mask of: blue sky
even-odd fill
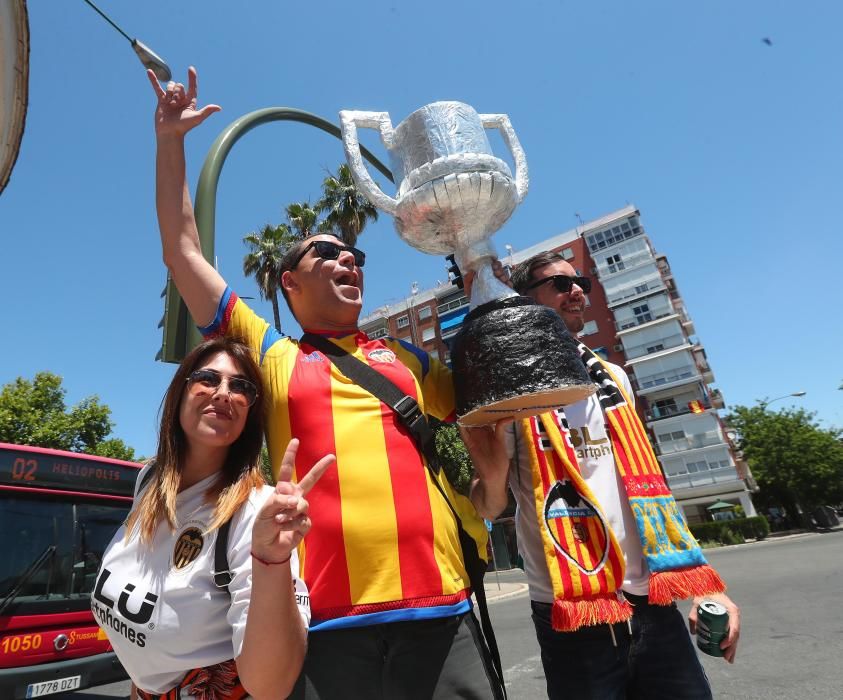
[[[667,256],[728,405],[805,390],[794,403],[816,412],[825,425],[843,425],[843,333],[839,263],[842,251],[839,214],[843,152],[843,99],[839,87],[843,6],[834,2],[568,2],[401,2],[394,0],[307,3],[199,1],[124,3],[102,0],[100,5],[118,24],[162,55],[182,81],[190,63],[199,69],[200,103],[215,102],[224,108],[188,138],[191,190],[210,144],[230,121],[257,108],[292,106],[335,120],[340,108],[389,111],[395,122],[431,100],[458,99],[484,112],[508,112],[527,155],[532,186],[526,200],[494,240],[521,249],[576,225],[575,211],[586,221],[633,202],[656,248]],[[144,455],[154,452],[158,405],[174,368],[152,360],[160,346],[164,275],[154,211],[152,92],[128,43],[80,0],[29,3],[31,42],[29,109],[20,157],[0,203],[2,289],[7,305],[0,384],[47,369],[63,376],[71,404],[95,393],[114,410],[115,433]],[[254,130],[232,150],[220,182],[216,232],[219,269],[239,294],[257,296],[255,285],[242,276],[243,235],[280,220],[286,203],[318,197],[320,180],[344,158],[339,141],[303,125],[273,124]],[[386,214],[360,238],[367,255],[365,310],[405,297],[414,281],[424,289],[445,278],[444,260],[415,251],[399,241]],[[299,330],[288,314],[281,319],[293,336]],[[256,300],[255,307],[271,318],[270,305]],[[373,134],[365,143],[386,156]]]

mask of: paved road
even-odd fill
[[[843,576],[843,531],[822,534],[811,534],[753,544],[706,551],[709,559],[729,583],[731,596],[742,608],[742,638],[735,665],[701,655],[716,698],[750,700],[794,700],[843,698],[843,615],[840,611]],[[490,596],[502,595],[502,599],[492,602],[491,613],[497,633],[511,700],[543,700],[546,696],[538,649],[529,615],[529,600],[525,594],[510,596],[519,590],[524,579],[522,571],[500,573],[501,588],[498,593],[495,574],[487,575],[487,590]],[[67,700],[100,700],[104,697],[125,698],[128,692],[128,684],[115,684],[66,695]]]

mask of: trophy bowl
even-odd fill
[[[399,236],[416,249],[433,254],[453,254],[461,271],[475,273],[470,302],[472,308],[454,342],[452,352],[458,421],[466,425],[483,425],[508,417],[526,417],[585,398],[595,390],[580,359],[575,342],[556,312],[517,294],[494,276],[491,263],[497,257],[489,239],[510,217],[527,192],[529,182],[526,158],[507,114],[479,114],[464,102],[436,102],[416,110],[394,129],[387,112],[340,111],[341,129],[346,157],[357,187],[375,206],[393,215]],[[395,197],[388,196],[375,184],[362,161],[357,128],[377,129],[388,151],[398,188]],[[506,162],[494,155],[485,132],[489,128],[498,128],[515,164],[515,177]]]

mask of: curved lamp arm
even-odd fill
[[[214,255],[215,221],[217,190],[222,168],[229,153],[236,142],[244,135],[259,125],[277,121],[291,121],[308,124],[324,131],[342,140],[341,130],[338,126],[317,115],[293,108],[274,107],[254,111],[237,119],[225,128],[210,148],[201,171],[196,191],[194,209],[202,252],[206,259],[213,265]],[[190,349],[201,341],[201,336],[191,320],[185,305],[172,281],[168,277],[163,325],[163,344],[157,359],[167,362],[180,362]],[[361,146],[361,153],[375,168],[393,182],[392,172],[367,149]]]

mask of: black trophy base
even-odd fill
[[[480,306],[469,313],[454,341],[452,355],[458,422],[466,426],[486,425],[507,418],[524,418],[585,399],[596,391],[577,350],[577,345],[561,318],[552,310],[526,297],[518,296],[496,300]]]

